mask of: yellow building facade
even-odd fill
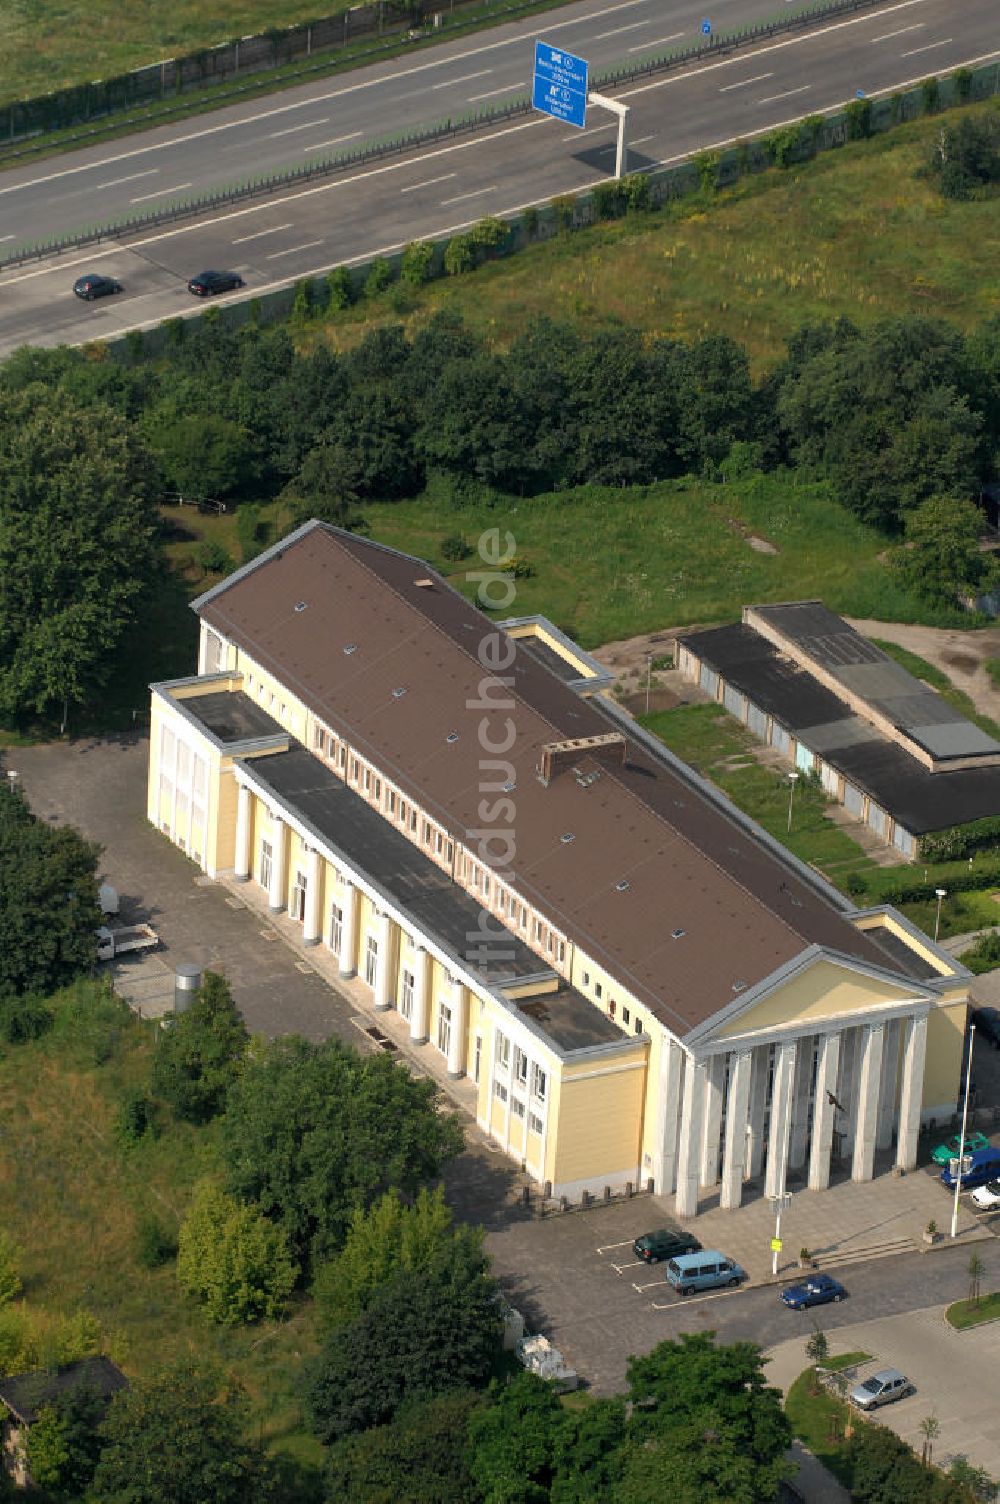
[[[152,687],[148,819],[207,875],[257,885],[273,913],[291,916],[305,945],[326,947],[341,973],[366,987],[373,1015],[393,1008],[406,1021],[413,1051],[435,1051],[451,1076],[475,1083],[477,1124],[554,1197],[649,1184],[690,1218],[708,1193],[737,1208],[747,1181],[762,1178],[770,1195],[797,1175],[819,1191],[839,1169],[864,1180],[889,1163],[913,1166],[921,1121],[949,1116],[958,1096],[967,1006],[966,973],[893,910],[854,911],[603,700],[604,671],[546,621],[519,617],[510,624],[511,649],[531,660],[506,688],[523,749],[471,761],[469,695],[461,683],[477,615],[421,563],[312,523],[195,603],[203,624],[197,676]],[[523,818],[518,861],[507,867],[484,858],[482,833],[456,815],[453,798],[472,808],[487,764],[490,794],[509,794]],[[733,872],[719,856],[729,839]]]

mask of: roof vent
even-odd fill
[[[294,609],[295,613],[300,613],[307,609],[308,602],[304,601],[300,601],[295,604]]]
[[[357,643],[349,643],[345,645],[343,650],[345,655],[352,655],[357,649]]]
[[[456,730],[451,732],[446,735],[446,742],[450,744],[457,742],[459,738],[459,734]]]
[[[512,780],[507,780],[502,786],[502,790],[505,792],[510,792],[516,790],[516,782]]]
[[[575,839],[575,835],[571,832],[564,832],[560,838],[561,842],[565,844],[571,844]]]
[[[630,881],[623,879],[615,883],[616,891],[621,892],[627,892],[630,888]]]
[[[747,984],[745,980],[739,979],[732,984],[732,991],[734,994],[740,992],[746,988]]]
[[[406,692],[406,687],[402,686],[399,686],[392,689],[392,697],[398,699],[404,696]]]
[[[672,938],[676,940],[684,936],[686,932],[683,928],[675,928],[672,932]]]

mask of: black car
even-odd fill
[[[690,1234],[676,1229],[661,1229],[638,1237],[633,1244],[633,1251],[638,1258],[648,1263],[654,1263],[682,1254],[701,1251],[702,1246],[699,1241]]]
[[[195,295],[204,297],[244,287],[244,280],[236,273],[229,271],[208,270],[192,278],[188,283],[188,290]]]
[[[79,297],[86,300],[91,300],[105,296],[119,293],[123,290],[121,285],[116,279],[100,274],[87,274],[77,279],[73,287],[74,293]]]
[[[1000,1010],[988,1006],[975,1009],[971,1021],[975,1026],[977,1036],[984,1039],[995,1048],[1000,1048]]]

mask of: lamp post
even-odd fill
[[[791,771],[787,774],[789,781],[789,798],[787,824],[787,830],[790,834],[792,826],[793,804],[795,787],[799,777],[798,771]]]
[[[947,894],[947,890],[940,888],[935,888],[937,902],[934,937],[935,944],[938,940],[940,923],[942,900]]]
[[[968,1058],[958,1158],[951,1226],[951,1238],[956,1238],[962,1175],[962,1171],[965,1143],[968,1107],[971,1079],[971,1071],[975,1031],[975,1025],[971,1024],[969,1034]]]
[[[771,1243],[772,1251],[772,1276],[777,1276],[779,1254],[781,1250],[781,1220],[782,1210],[790,1204],[792,1198],[789,1193],[783,1191],[777,1195],[770,1198],[776,1219],[774,1236]]]

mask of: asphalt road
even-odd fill
[[[232,211],[0,274],[0,354],[26,342],[47,345],[115,336],[196,309],[185,280],[204,266],[220,265],[241,271],[250,297],[341,263],[361,262],[413,240],[452,234],[481,218],[589,187],[612,172],[616,122],[592,110],[585,132],[536,116],[311,184]],[[1000,7],[990,0],[922,0],[905,0],[703,65],[644,81],[617,92],[631,108],[631,170],[641,170],[842,105],[860,89],[871,95],[915,84],[929,74],[1000,57]],[[366,86],[357,74],[337,90],[357,89],[336,121],[330,97],[294,104],[286,97],[245,107],[243,123],[230,129],[221,117],[191,124],[192,131],[217,130],[218,137],[237,142],[242,131],[292,128],[260,117],[265,108],[298,111],[325,136],[295,146],[300,153],[353,121],[352,110],[414,91],[422,120],[436,68],[453,77],[441,100],[488,92],[503,68],[516,84],[530,64],[532,27],[513,39],[456,44],[451,56],[389,65],[395,84]],[[0,235],[10,236],[15,204],[18,241],[28,234],[24,217],[36,197],[52,199],[59,224],[67,226],[65,199],[77,171],[89,175],[84,194],[90,218],[107,213],[106,189],[98,190],[92,158],[100,159],[99,183],[150,170],[152,142],[144,139],[55,161],[46,170],[4,175],[0,189]],[[589,41],[563,13],[544,31],[596,58],[599,31],[610,31],[608,60],[669,35],[680,5],[659,6],[657,26],[645,26],[657,0],[626,0],[622,5],[589,7]],[[86,269],[114,274],[126,287],[123,296],[87,305],[71,297],[71,282]],[[239,175],[215,166],[208,175],[214,183]],[[197,148],[218,161],[217,137]],[[144,179],[124,186],[144,192]]]

